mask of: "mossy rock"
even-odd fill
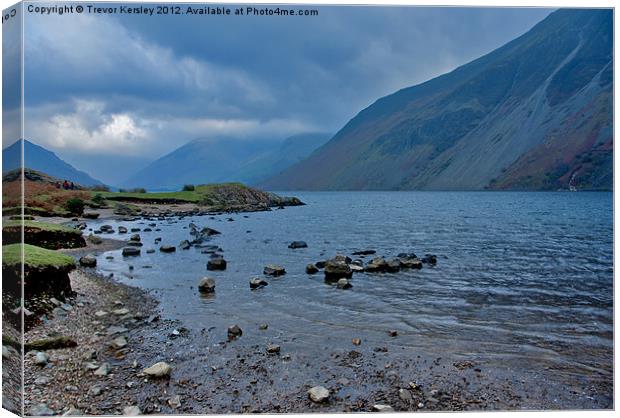
[[[85,247],[86,243],[80,230],[62,225],[24,220],[13,220],[3,224],[3,243],[8,244],[20,243],[21,239],[21,231],[23,226],[24,238],[25,243],[48,249],[73,248],[78,248]]]
[[[76,267],[75,260],[71,257],[58,252],[27,244],[11,244],[3,246],[2,251],[3,255],[2,265],[3,279],[3,291],[18,297],[21,293],[22,280],[21,271],[21,263],[24,262],[24,275],[23,279],[24,293],[25,299],[42,294],[63,298],[72,294],[68,273]]]

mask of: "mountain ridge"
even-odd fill
[[[271,190],[457,190],[518,189],[551,190],[570,187],[568,177],[572,177],[579,189],[611,189],[611,124],[612,12],[608,10],[561,9],[552,13],[526,33],[495,50],[452,71],[415,86],[405,88],[379,99],[358,113],[326,144],[309,158],[260,184]],[[563,144],[564,155],[557,154],[553,160],[540,150],[557,145],[560,131],[572,144]],[[538,161],[535,165],[525,163],[526,154]],[[574,115],[585,113],[584,120],[575,120]],[[593,136],[600,139],[594,142],[585,139]],[[590,163],[584,165],[580,159],[590,159]]]

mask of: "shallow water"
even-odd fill
[[[264,322],[301,350],[322,350],[335,345],[350,345],[351,338],[359,337],[366,343],[384,344],[388,330],[397,329],[400,336],[392,342],[413,352],[423,352],[504,364],[516,369],[553,370],[568,378],[595,375],[607,380],[612,375],[613,333],[613,208],[612,193],[419,192],[320,192],[295,194],[308,205],[264,212],[154,221],[162,231],[140,232],[143,244],[141,257],[123,258],[118,250],[98,256],[98,270],[123,282],[151,290],[161,302],[160,307],[166,317],[180,320],[191,330],[213,329],[225,336],[226,326],[238,323],[246,334],[260,339],[257,324]],[[322,274],[306,275],[305,264],[362,249],[373,249],[387,258],[401,252],[432,253],[438,256],[437,266],[391,274],[354,274],[352,290],[340,290],[325,283]],[[154,237],[162,237],[162,244],[175,245],[190,237],[188,226],[191,221],[200,227],[208,226],[223,232],[205,243],[221,246],[229,266],[225,272],[206,272],[207,255],[194,248],[168,253],[145,254],[148,248],[158,249]],[[288,272],[281,278],[268,278],[268,287],[251,292],[248,282],[251,277],[262,277],[263,267],[269,263],[281,264]],[[214,297],[201,297],[195,288],[201,277],[209,275],[217,281]],[[144,228],[150,221],[93,221],[88,226],[96,229],[102,223]],[[293,240],[306,240],[309,248],[293,250],[286,247]],[[129,235],[110,234],[105,237],[127,239]]]

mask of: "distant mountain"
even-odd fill
[[[78,170],[58,157],[56,154],[46,149],[27,140],[18,140],[14,143],[2,151],[3,167],[3,174],[21,167],[21,145],[23,141],[24,149],[24,162],[25,168],[29,168],[63,180],[68,180],[84,186],[102,185],[102,182],[93,178],[85,172]]]
[[[177,189],[186,184],[198,184],[218,182],[240,182],[251,184],[271,176],[306,157],[314,150],[329,139],[329,134],[306,134],[292,137],[283,141],[249,140],[222,140],[200,139],[194,140],[180,147],[150,164],[123,183],[123,187],[144,187],[151,190],[168,190]]]
[[[310,133],[293,136],[286,139],[277,147],[255,157],[244,163],[235,173],[236,180],[250,184],[255,184],[268,178],[305,159],[313,152],[331,138],[331,135],[324,133]]]
[[[416,86],[407,88],[380,99],[353,118],[326,144],[305,160],[262,183],[262,187],[274,190],[420,189],[433,190],[524,189],[530,190],[581,189],[611,189],[613,174],[612,106],[613,78],[613,11],[609,9],[562,9],[553,13],[525,34],[500,48],[453,71]]]

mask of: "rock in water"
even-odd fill
[[[278,276],[286,274],[286,270],[282,267],[274,264],[270,264],[264,267],[264,274],[272,276]]]
[[[325,387],[321,386],[316,386],[314,387],[313,387],[307,392],[310,399],[314,402],[319,403],[325,402],[329,399],[330,393]]]
[[[141,238],[139,234],[134,234],[129,239],[129,241],[141,242]],[[132,232],[135,232],[136,228],[132,228]],[[140,230],[138,229],[137,229],[138,231]]]
[[[228,328],[228,336],[234,338],[240,337],[243,333],[241,329],[238,325],[233,325]]]
[[[424,256],[421,261],[426,264],[434,265],[437,263],[437,259],[436,255],[432,254],[425,254],[425,258]]]
[[[351,254],[353,255],[372,255],[376,253],[376,251],[374,250],[363,250],[359,251],[356,251]]]
[[[389,272],[399,272],[401,268],[401,261],[398,259],[391,259],[387,264],[386,270]]]
[[[422,261],[414,257],[408,257],[404,258],[401,258],[402,268],[422,269]]]
[[[168,363],[164,362],[159,362],[143,370],[143,373],[149,376],[159,378],[168,377],[172,371],[172,367]]]
[[[226,270],[227,264],[226,260],[223,258],[214,258],[210,260],[209,260],[207,264],[207,270]]]
[[[318,272],[320,270],[313,264],[311,263],[306,266],[306,273],[309,274],[314,274]]]
[[[172,246],[163,245],[160,247],[160,251],[166,253],[171,253],[176,251],[176,247]]]
[[[295,249],[303,248],[307,248],[308,246],[306,242],[302,241],[293,241],[293,242],[289,244],[288,248]]]
[[[251,289],[257,289],[268,285],[268,282],[260,278],[252,278],[249,283]]]
[[[323,269],[326,265],[326,261],[317,261],[315,264],[315,266],[319,269]]]
[[[342,278],[338,280],[337,284],[337,288],[342,289],[348,289],[352,287],[352,285],[349,280],[345,278]]]
[[[141,250],[139,248],[133,247],[124,247],[122,251],[122,255],[125,257],[134,256],[138,256],[141,254]]]
[[[91,254],[81,257],[79,260],[80,265],[84,266],[85,267],[95,267],[97,264],[97,260],[95,256]]]
[[[352,278],[352,271],[348,264],[343,261],[334,259],[328,261],[325,266],[324,272],[326,280],[332,281],[336,281],[342,278]]]
[[[211,278],[207,277],[203,277],[205,278],[202,278],[198,286],[198,290],[202,293],[213,293],[215,290],[215,281]]]
[[[188,250],[191,246],[190,242],[188,240],[184,240],[179,244],[179,248],[183,250]]]
[[[134,405],[135,406],[129,406],[124,408],[123,411],[123,415],[128,416],[136,416],[141,415],[141,411],[139,407]]]
[[[123,226],[119,226],[118,229],[118,233],[120,234],[124,234],[128,232],[127,228]]]
[[[365,268],[366,273],[367,272],[382,272],[386,271],[388,266],[386,265],[388,264],[383,257],[375,257],[375,258],[371,260]]]

